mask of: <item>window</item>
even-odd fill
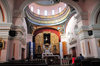
[[[68,5],[64,4],[66,8],[66,6]]]
[[[32,8],[30,8],[33,13],[33,6],[30,7]]]
[[[52,10],[52,15],[56,14],[55,13],[55,10]]]
[[[59,7],[59,12],[61,12],[61,7]]]
[[[37,14],[40,15],[40,9],[37,9]]]
[[[46,15],[47,17],[47,13],[48,13],[46,9],[44,12],[45,17]]]

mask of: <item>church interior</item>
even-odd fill
[[[95,66],[95,64],[100,64],[100,0],[0,0],[0,63],[2,63],[4,64],[5,62],[14,61],[16,62],[22,60],[26,63],[27,60],[31,62],[34,66],[34,64],[39,64],[39,62],[42,66],[42,63],[49,65],[57,65],[55,64],[62,65],[68,65],[73,64],[69,61],[74,57],[76,58],[80,56],[80,53],[86,59],[91,59],[91,64],[90,66]],[[80,64],[83,66],[88,66],[90,65],[84,65],[86,61],[84,61]],[[95,63],[93,62],[94,58],[96,60]]]

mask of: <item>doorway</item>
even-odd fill
[[[73,47],[72,50],[72,56],[75,57],[76,57],[76,47]]]

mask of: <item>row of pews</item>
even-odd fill
[[[75,60],[75,62],[73,66],[100,66],[100,59],[98,58],[87,58],[81,61],[79,60]]]
[[[31,61],[29,60],[15,60],[3,63],[0,63],[0,66],[48,66],[44,59],[36,59],[32,60]]]

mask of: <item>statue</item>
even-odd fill
[[[45,45],[43,45],[44,51],[44,53],[48,54],[52,52],[50,50],[51,46],[50,44],[48,47],[47,49]]]

